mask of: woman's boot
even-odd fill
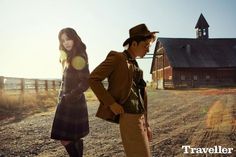
[[[78,157],[82,157],[83,155],[83,140],[81,139],[78,140],[74,142],[76,143],[74,143],[77,151]]]
[[[74,142],[70,142],[70,143],[64,146],[70,157],[81,157],[77,155],[79,154],[78,153]]]

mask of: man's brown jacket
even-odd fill
[[[124,52],[120,53],[120,52],[111,51],[108,55],[106,59],[98,66],[96,67],[90,75],[89,82],[91,88],[97,97],[99,99],[100,103],[96,116],[105,120],[107,120],[113,122],[118,122],[114,113],[110,110],[109,105],[110,105],[116,102],[117,103],[121,105],[126,101],[130,93],[132,84],[133,72],[133,68],[134,70],[133,64],[129,62],[125,53]],[[104,86],[102,82],[102,81],[107,78],[108,83],[108,87],[107,90]],[[144,102],[145,109],[147,109],[147,104],[146,93],[145,91]]]

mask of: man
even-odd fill
[[[140,24],[130,29],[129,32],[130,37],[122,45],[129,47],[121,53],[113,51],[110,52],[105,60],[97,67],[94,70],[90,75],[89,82],[91,88],[99,100],[100,104],[96,116],[105,120],[117,123],[119,123],[121,136],[125,152],[127,157],[151,157],[151,155],[148,141],[152,141],[152,135],[147,118],[147,98],[145,88],[146,84],[143,78],[143,72],[139,67],[135,59],[137,57],[144,57],[149,50],[150,45],[155,39],[155,32],[150,32],[145,24]],[[102,82],[106,77],[108,81],[108,87],[106,90]]]

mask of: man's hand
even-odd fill
[[[113,103],[113,104],[109,106],[111,110],[115,115],[122,114],[124,113],[124,110],[122,106],[117,103]]]
[[[152,142],[152,131],[150,127],[148,125],[147,130],[147,134],[149,142]]]

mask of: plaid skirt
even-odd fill
[[[58,103],[53,123],[51,133],[51,137],[52,139],[61,140],[69,140],[71,141],[79,139],[86,136],[89,132],[88,113],[87,106],[84,94],[79,98],[71,103],[64,103],[64,100],[60,103]]]

